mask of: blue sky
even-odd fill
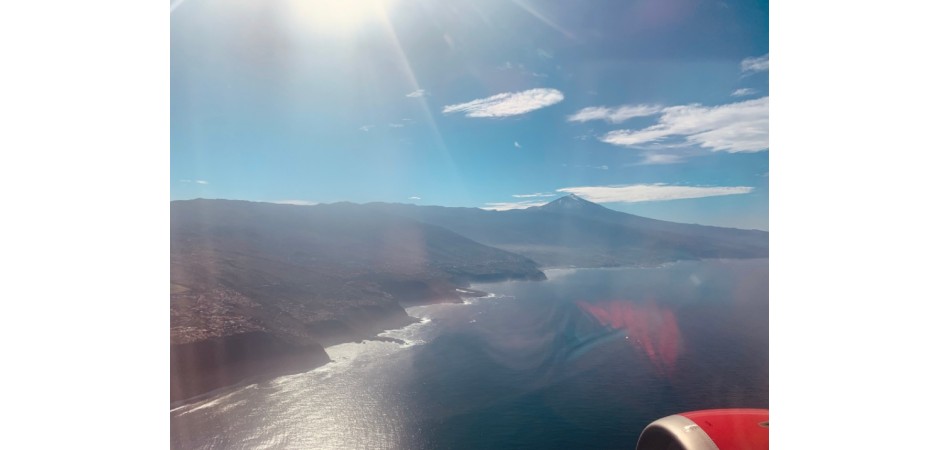
[[[768,2],[669,0],[589,2],[375,0],[359,2],[287,0],[187,0],[171,4],[171,199],[219,198],[302,203],[383,201],[502,209],[540,204],[570,192],[614,209],[660,219],[768,230]]]

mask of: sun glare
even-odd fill
[[[294,16],[309,31],[319,34],[332,34],[349,33],[357,31],[366,25],[384,17],[387,0],[293,0],[291,3]]]

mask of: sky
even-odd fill
[[[502,0],[365,0],[357,2],[329,0],[176,0],[171,3],[170,86],[170,199],[219,198],[300,204],[375,201],[504,209],[536,206],[571,193],[617,210],[668,221],[768,230],[769,105],[768,2],[692,0],[629,0],[585,2]]]

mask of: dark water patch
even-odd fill
[[[679,412],[711,408],[768,406],[768,349],[767,260],[687,262],[659,268],[550,271],[548,282],[509,282],[472,286],[496,295],[469,299],[466,304],[439,304],[408,309],[423,321],[387,334],[389,342],[368,341],[327,348],[333,362],[314,371],[227,394],[172,414],[173,428],[190,434],[174,439],[174,447],[189,448],[272,445],[282,448],[398,448],[402,449],[463,448],[501,448],[586,449],[633,448],[641,429],[652,420]]]

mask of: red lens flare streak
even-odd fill
[[[681,350],[681,336],[674,313],[671,309],[649,302],[642,303],[625,300],[616,300],[607,302],[593,303],[579,301],[577,306],[591,315],[603,325],[626,331],[627,341],[648,358],[660,375],[671,377],[674,372],[677,359]]]

